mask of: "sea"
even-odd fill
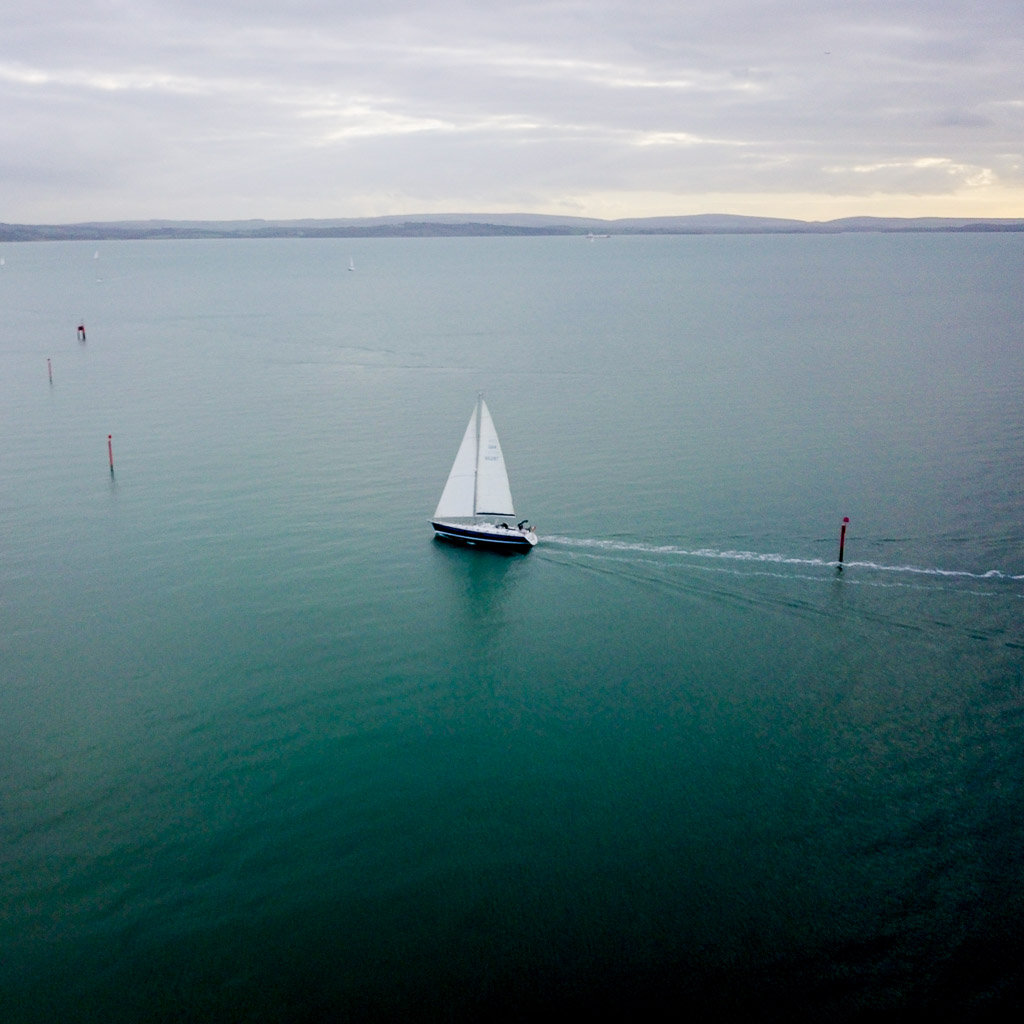
[[[827,235],[194,240],[0,244],[0,1018],[7,1024],[176,1021],[530,1021],[549,1013],[626,1019],[899,1020],[929,1011],[974,1020],[1013,1017],[1024,992],[1024,233],[850,233]],[[518,515],[537,527],[539,546],[514,557],[435,541],[429,521],[478,394],[484,392],[501,439]]]

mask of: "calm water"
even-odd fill
[[[0,840],[0,1016],[6,1021],[528,1019],[540,1010],[743,1011],[758,1019],[841,1018],[950,1006],[975,1016],[1019,1006],[1024,988],[1018,945],[1024,901],[1024,235],[792,237],[199,242],[5,245],[0,251]],[[478,390],[484,390],[501,436],[519,512],[536,523],[542,543],[526,558],[462,550],[435,543],[428,523]],[[851,516],[844,573],[834,567],[842,516]]]

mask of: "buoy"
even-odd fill
[[[112,477],[114,474],[114,463],[112,451],[112,435],[108,435],[108,453],[110,470]]]
[[[845,539],[847,526],[850,521],[848,517],[844,517],[842,523],[841,529],[838,562],[838,571],[842,573],[844,555]]]
[[[52,372],[52,368],[51,359],[47,357],[48,374],[49,378],[49,382],[52,386],[53,381]]]
[[[77,335],[79,340],[83,342],[86,341],[86,333],[84,323],[80,323],[77,328]]]

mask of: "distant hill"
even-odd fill
[[[452,214],[365,218],[219,221],[185,221],[159,220],[79,223],[60,225],[25,225],[0,223],[0,241],[256,238],[318,237],[402,237],[576,235],[595,233],[614,235],[662,234],[736,234],[882,232],[973,232],[1024,231],[1024,219],[913,218],[853,217],[821,222],[718,214],[610,220],[531,214]]]

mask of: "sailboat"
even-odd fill
[[[524,519],[514,526],[502,521],[506,518],[514,520],[515,516],[506,467],[493,421],[481,394],[478,398],[432,521],[437,537],[466,544],[526,552],[537,544],[537,535]]]

